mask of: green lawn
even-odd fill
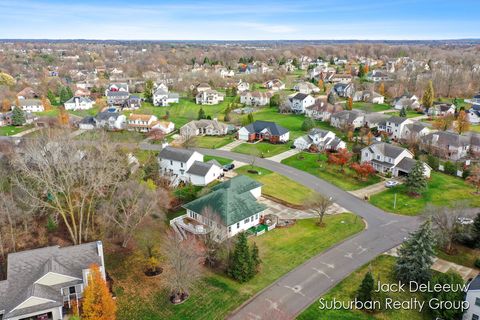
[[[248,165],[239,168],[235,170],[238,174],[246,175],[262,183],[263,184],[262,193],[268,196],[299,206],[304,204],[314,193],[314,191],[282,175],[270,171],[266,169]],[[251,169],[253,169],[261,173],[260,175],[247,172]]]
[[[359,109],[363,110],[367,112],[376,112],[388,110],[392,110],[392,108],[390,105],[386,104],[376,104],[364,102],[354,102],[353,104],[353,108],[355,109]]]
[[[407,118],[413,118],[423,116],[424,114],[416,112],[417,111],[407,110]],[[392,112],[394,113],[389,113],[389,115],[394,116],[400,116],[400,112]]]
[[[397,283],[393,270],[395,262],[395,258],[390,256],[382,255],[353,273],[328,292],[323,298],[327,301],[335,299],[342,301],[351,301],[355,299],[356,291],[360,285],[367,271],[371,271],[376,282],[380,279],[384,283]],[[416,310],[401,309],[399,310],[380,310],[373,313],[368,313],[357,310],[325,310],[321,309],[318,300],[296,318],[302,320],[324,319],[345,320],[368,320],[375,319],[402,320],[406,319],[413,320],[432,319],[428,312],[422,311],[422,314]],[[388,297],[396,301],[406,301],[412,298],[416,298],[421,301],[425,300],[420,294],[407,292],[396,293],[374,293],[374,300],[383,301]]]
[[[81,140],[94,140],[98,139],[102,135],[106,135],[110,140],[115,142],[134,143],[142,141],[146,138],[143,133],[123,130],[124,131],[116,131],[94,130],[89,130],[76,137],[76,139]]]
[[[475,261],[480,258],[480,249],[473,249],[459,244],[455,244],[454,247],[456,251],[453,255],[446,254],[446,253],[440,249],[437,250],[437,256],[444,260],[450,261],[457,264],[465,266],[469,268],[477,268],[474,266]]]
[[[292,142],[290,142],[283,144],[272,144],[268,142],[246,143],[240,144],[231,151],[240,153],[245,154],[253,155],[266,158],[282,153],[290,149]]]
[[[471,131],[475,132],[480,133],[480,125],[471,125],[470,127],[470,131]]]
[[[222,165],[224,165],[232,163],[233,161],[230,159],[225,158],[221,157],[205,155],[204,158],[204,162],[206,162],[213,159],[217,161]]]
[[[100,110],[98,108],[94,106],[93,108],[86,110],[80,110],[76,111],[70,110],[66,111],[70,114],[75,115],[81,117],[89,116],[93,116],[97,114]],[[34,113],[39,116],[52,117],[57,117],[59,113],[59,108],[56,106],[52,106],[52,109],[48,111],[38,112]]]
[[[28,125],[24,125],[26,126],[6,126],[0,127],[0,136],[11,136],[27,130],[32,128],[34,126]]]
[[[355,172],[346,166],[344,172],[340,172],[338,167],[330,164],[326,161],[325,156],[321,156],[317,154],[303,152],[283,160],[282,163],[293,167],[319,177],[345,190],[355,190],[363,188],[372,184],[380,182],[381,178],[375,175],[371,177],[366,181],[361,181],[356,178]]]
[[[441,173],[432,171],[430,179],[428,183],[428,188],[421,197],[411,197],[405,193],[405,186],[401,185],[371,196],[370,201],[372,204],[387,211],[407,215],[416,215],[422,213],[427,203],[439,206],[447,206],[452,204],[456,201],[464,200],[469,202],[470,206],[475,207],[480,206],[480,197],[471,193],[475,190],[463,180],[458,178]],[[393,208],[394,198],[395,193],[397,195],[396,208]]]
[[[114,280],[114,291],[117,295],[118,319],[125,319],[153,320],[168,319],[224,319],[226,315],[235,309],[252,296],[288,272],[307,260],[346,238],[364,229],[363,221],[352,214],[340,214],[325,217],[326,226],[322,228],[317,227],[315,219],[300,220],[292,227],[270,231],[259,237],[249,239],[257,243],[263,263],[260,272],[249,282],[242,284],[233,281],[222,274],[216,274],[206,270],[203,278],[191,292],[190,298],[183,304],[174,306],[168,302],[166,284],[163,275],[149,280],[142,274],[139,264],[141,260],[136,253],[119,253],[107,255],[107,264],[110,273]]]
[[[196,144],[196,146],[200,148],[207,148],[214,149],[219,148],[235,140],[233,138],[232,136],[199,136],[195,138]]]

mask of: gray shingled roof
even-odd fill
[[[7,280],[0,282],[0,310],[5,310],[4,317],[17,316],[32,312],[44,310],[45,308],[64,305],[60,292],[62,285],[52,286],[47,286],[34,283],[49,272],[53,272],[76,278],[75,284],[83,282],[83,276],[82,271],[94,263],[101,266],[102,262],[98,252],[97,241],[80,245],[62,248],[55,246],[48,247],[9,254],[7,258]],[[43,305],[11,311],[31,296],[53,300],[54,302]]]
[[[163,148],[161,152],[159,154],[159,158],[183,162],[187,162],[190,158],[193,155],[194,151],[185,149],[176,148],[168,146],[164,148]]]
[[[192,175],[201,176],[205,176],[211,168],[215,165],[222,167],[212,162],[208,162],[194,161],[194,162],[190,167],[187,172],[188,173]]]
[[[405,172],[409,173],[411,170],[415,165],[417,161],[413,159],[405,157],[397,164],[397,166],[396,167],[404,171]]]
[[[479,273],[469,284],[469,290],[480,290],[480,275]]]
[[[264,121],[262,121],[258,120],[246,126],[245,127],[246,130],[251,133],[260,133],[262,130],[267,129],[272,135],[276,136],[280,136],[288,132],[289,132],[289,130],[279,125],[274,122]]]
[[[385,156],[392,158],[396,158],[406,149],[390,144],[383,142],[378,142],[373,144],[368,147],[369,148],[373,151],[374,149],[381,153]]]
[[[387,122],[395,123],[396,124],[400,124],[406,121],[408,119],[406,118],[397,116],[393,116],[389,118],[388,117]]]
[[[107,97],[111,96],[112,97],[120,97],[129,96],[129,93],[128,92],[120,91],[108,91],[106,95]]]

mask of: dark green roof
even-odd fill
[[[234,224],[260,212],[264,211],[267,207],[262,204],[257,202],[255,197],[249,191],[262,185],[260,183],[246,176],[238,176],[213,187],[213,191],[202,197],[184,205],[184,208],[188,209],[200,214],[207,208],[210,208],[214,213],[219,215],[223,223],[227,226]]]

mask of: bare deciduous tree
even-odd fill
[[[212,267],[216,267],[219,262],[219,255],[222,245],[221,241],[227,238],[227,231],[218,214],[210,207],[205,207],[201,214],[204,219],[204,223],[209,227],[209,232],[202,237],[202,241],[205,249],[205,262],[208,266]]]
[[[309,209],[313,211],[317,215],[319,219],[317,223],[319,226],[323,226],[323,220],[324,216],[333,203],[333,201],[331,197],[325,197],[322,195],[317,193],[307,200],[305,206]]]

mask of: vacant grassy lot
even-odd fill
[[[390,105],[386,104],[377,104],[362,102],[354,102],[353,104],[353,108],[355,109],[359,109],[363,110],[367,112],[376,112],[388,110],[391,110],[392,108]]]
[[[340,172],[338,167],[330,164],[326,161],[326,157],[324,155],[301,152],[301,153],[293,156],[282,161],[282,163],[306,172],[328,181],[333,184],[345,190],[357,190],[375,183],[380,182],[381,178],[375,175],[371,177],[366,181],[362,181],[357,178],[355,172],[348,167],[348,165],[344,167],[344,172]]]
[[[471,268],[475,268],[480,271],[480,269],[475,267],[474,263],[476,259],[480,258],[480,249],[472,249],[462,245],[458,244],[454,244],[455,254],[450,255],[441,250],[437,250],[437,256],[442,259],[461,265]]]
[[[268,142],[246,143],[240,144],[231,151],[235,152],[263,157],[267,158],[284,152],[290,149],[292,142],[290,142],[283,144],[272,144]]]
[[[112,141],[116,142],[133,143],[142,141],[147,137],[142,133],[123,130],[124,131],[117,131],[95,130],[89,130],[76,137],[76,139],[82,140],[96,140],[103,135],[107,137]]]
[[[197,136],[195,142],[196,140],[196,146],[200,148],[207,148],[214,149],[219,148],[233,141],[234,140],[233,136]]]
[[[16,134],[27,130],[32,128],[32,126],[31,125],[28,125],[24,126],[6,126],[0,127],[0,136],[11,136]]]
[[[351,301],[355,298],[357,290],[366,273],[370,270],[373,276],[376,281],[380,279],[384,283],[397,283],[393,270],[395,260],[392,256],[381,255],[367,265],[363,266],[341,282],[331,290],[323,297],[327,302],[336,299],[342,301]],[[301,314],[297,319],[301,320],[324,319],[347,320],[368,320],[375,319],[402,320],[407,319],[412,320],[431,319],[428,313],[424,311],[421,313],[416,310],[401,309],[399,310],[380,310],[373,313],[368,313],[356,310],[323,310],[319,308],[320,304],[315,302]],[[415,297],[422,302],[425,299],[419,294],[407,292],[398,293],[374,293],[374,300],[384,301],[388,297],[398,301],[406,301]]]
[[[370,202],[374,205],[387,211],[407,215],[415,215],[420,214],[428,203],[439,206],[447,206],[452,205],[456,201],[464,200],[468,202],[470,206],[475,207],[480,206],[480,197],[472,193],[475,190],[463,180],[458,178],[441,173],[432,171],[431,178],[428,183],[428,189],[423,193],[421,197],[410,197],[406,192],[405,186],[401,185],[371,196]],[[393,207],[395,194],[397,195],[396,208]]]
[[[262,193],[266,195],[289,203],[295,205],[303,205],[305,201],[314,194],[314,191],[284,176],[266,169],[248,165],[239,168],[235,170],[238,174],[246,175],[262,183],[263,184]],[[262,173],[260,174],[252,174],[247,171],[252,169]]]
[[[222,274],[216,274],[206,270],[204,276],[191,292],[191,296],[185,303],[175,306],[168,301],[168,291],[166,287],[164,274],[153,278],[148,278],[143,275],[142,268],[144,259],[142,252],[107,254],[107,263],[111,276],[115,279],[114,290],[117,295],[118,319],[158,320],[163,319],[222,319],[249,298],[286,273],[315,255],[322,252],[336,243],[362,230],[364,226],[361,219],[356,219],[354,214],[341,214],[325,217],[326,227],[320,228],[315,225],[316,219],[300,220],[292,228],[276,229],[261,236],[249,239],[257,243],[263,263],[260,271],[255,278],[246,283],[242,284],[233,281]],[[150,232],[154,232],[160,239],[161,235],[154,223],[149,223]],[[135,237],[142,236],[140,231]]]

